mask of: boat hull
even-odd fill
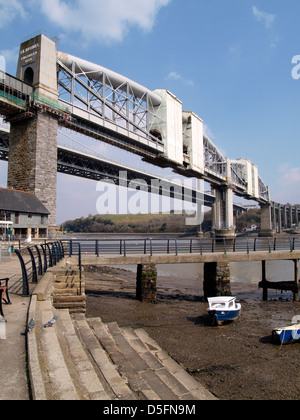
[[[300,342],[300,325],[296,326],[298,327],[293,326],[280,329],[280,328],[276,329],[272,331],[272,336],[273,340],[275,343],[284,344],[289,344],[293,343]]]
[[[232,310],[208,310],[208,312],[210,316],[216,324],[221,325],[225,323],[234,321],[238,319],[240,315],[240,309],[234,309]]]

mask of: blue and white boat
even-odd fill
[[[241,308],[241,304],[236,302],[236,297],[211,297],[213,298],[208,298],[209,308],[207,309],[209,314],[213,319],[213,322],[218,325],[222,325],[223,323],[232,321],[236,320],[240,316]]]
[[[272,331],[272,337],[274,342],[276,343],[285,344],[289,344],[297,342],[300,342],[300,323],[285,327],[277,328]]]

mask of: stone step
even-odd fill
[[[89,352],[101,375],[105,380],[107,385],[111,390],[114,396],[115,397],[110,399],[126,400],[136,400],[136,397],[129,387],[125,378],[120,375],[115,365],[110,360],[106,352],[100,344],[93,331],[90,327],[84,315],[79,315],[75,314],[73,318],[77,329],[77,333],[80,337],[86,348],[86,351]]]
[[[144,344],[147,348],[164,366],[169,372],[173,374],[176,379],[183,384],[185,388],[189,390],[190,394],[192,395],[192,399],[203,400],[216,400],[216,397],[208,391],[197,381],[189,374],[173,359],[159,346],[157,342],[152,339],[144,329],[135,329],[134,333]]]
[[[140,349],[142,344],[139,339],[137,346],[138,350],[130,344],[134,341],[132,335],[124,334],[122,328],[121,330],[116,322],[106,324],[117,345],[127,359],[134,365],[137,372],[158,396],[162,400],[175,400],[186,399],[189,394],[188,390],[171,375],[157,359],[153,358],[151,353],[146,351],[141,352]]]
[[[183,383],[176,378],[173,373],[169,371],[168,366],[165,366],[162,361],[157,358],[148,348],[144,342],[138,337],[134,330],[130,327],[126,327],[121,329],[123,333],[127,338],[130,344],[141,357],[146,362],[150,369],[154,371],[161,380],[177,395],[179,400],[193,400],[197,397],[192,394],[188,387]],[[178,371],[180,368],[178,366]]]
[[[123,378],[127,378],[127,382],[132,390],[133,390],[138,399],[143,400],[160,400],[160,397],[156,393],[140,375],[135,368],[135,360],[129,361],[118,346],[108,329],[106,324],[103,323],[100,318],[88,318],[87,320],[95,335],[105,350]]]
[[[54,289],[68,289],[66,288],[73,289],[79,289],[80,287],[80,282],[58,282],[60,283],[54,282],[53,285]],[[85,284],[83,281],[81,284],[81,289],[84,290],[85,288]]]
[[[178,400],[192,400],[197,398],[184,383],[174,376],[168,369],[146,346],[131,328],[124,328],[120,329],[117,323],[113,323],[103,324],[100,318],[87,319],[93,329],[98,339],[106,350],[122,374],[126,376],[131,386],[139,396],[144,395],[145,399]]]
[[[61,275],[56,275],[54,279],[55,282],[60,283],[79,283],[80,281],[80,277],[77,275],[67,275],[63,276]]]
[[[55,287],[52,292],[54,296],[57,295],[79,295],[80,293],[80,289],[78,288],[66,288],[68,287],[62,288],[57,288]]]
[[[86,302],[86,295],[82,294],[83,295],[57,295],[53,296],[53,301],[54,303],[67,302]]]
[[[63,353],[61,349],[56,331],[57,327],[56,323],[53,328],[44,328],[44,326],[48,321],[52,319],[54,315],[52,305],[50,301],[42,301],[37,303],[35,315],[35,329],[29,334],[36,334],[36,347],[38,350],[38,357],[47,401],[48,400],[79,400],[80,398],[67,367]]]
[[[85,314],[86,313],[86,309],[85,302],[83,301],[79,302],[66,302],[54,303],[55,308],[58,309],[68,309],[70,313],[81,313]]]
[[[81,400],[107,400],[111,399],[111,395],[107,391],[97,375],[93,364],[90,360],[85,350],[85,349],[77,335],[75,328],[68,310],[57,310],[57,328],[59,340],[62,349],[65,356],[66,363],[74,384],[76,385]]]

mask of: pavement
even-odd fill
[[[4,324],[0,324],[0,350],[1,356],[0,379],[0,400],[30,400],[30,393],[28,383],[26,359],[26,336],[27,314],[30,302],[30,297],[23,297],[18,295],[10,294],[10,298],[12,305],[3,304],[3,311],[7,322]],[[21,272],[19,260],[15,255],[10,260],[0,262],[0,278],[10,278],[14,276],[21,277]]]

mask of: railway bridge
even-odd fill
[[[259,174],[257,166],[246,158],[232,159],[224,156],[204,132],[202,119],[193,112],[184,110],[182,102],[166,89],[150,90],[134,81],[101,66],[70,55],[58,50],[56,42],[42,34],[21,43],[16,77],[4,73],[0,85],[0,113],[10,125],[9,143],[5,145],[5,133],[1,134],[0,159],[8,159],[8,187],[34,193],[50,211],[50,224],[56,226],[56,203],[57,171],[94,179],[111,177],[122,185],[123,180],[112,162],[96,159],[81,152],[70,151],[58,145],[58,127],[65,127],[140,156],[145,161],[162,168],[162,179],[165,168],[171,168],[175,174],[210,184],[212,193],[203,195],[198,185],[189,191],[189,197],[200,206],[210,204],[213,208],[213,226],[216,237],[234,237],[234,195],[255,201],[260,205],[262,213],[262,235],[271,236],[275,229],[281,229],[285,222],[292,224],[299,220],[299,208],[288,208],[282,212],[282,206],[271,202],[269,190]],[[167,193],[182,199],[184,192],[169,182]],[[143,187],[147,190],[151,174],[144,175]],[[141,172],[131,168],[128,173],[143,179]],[[158,188],[157,193],[163,194],[162,188]],[[134,188],[142,188],[137,183]]]

